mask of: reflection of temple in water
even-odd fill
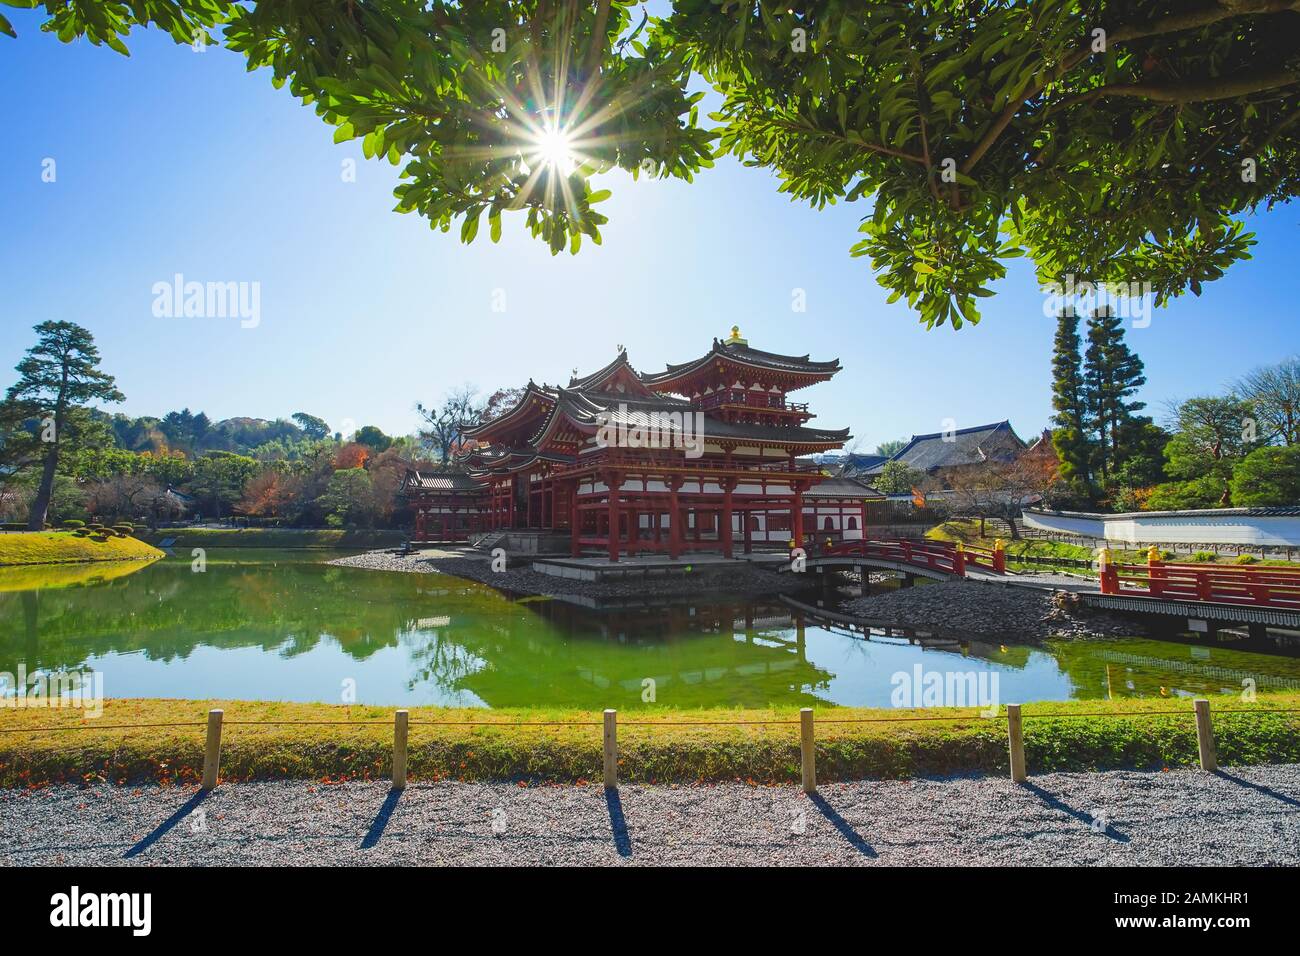
[[[595,708],[613,707],[632,708],[652,704],[679,706],[827,704],[816,692],[827,689],[834,675],[807,661],[804,619],[778,603],[702,603],[699,597],[655,606],[626,607],[598,613],[560,600],[528,599],[515,605],[535,620],[505,619],[458,628],[454,620],[434,638],[452,643],[465,653],[433,652],[422,676],[454,692],[467,692],[492,707],[542,706],[549,704]]]

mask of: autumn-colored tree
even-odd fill
[[[359,443],[351,442],[340,447],[333,457],[333,469],[342,470],[365,467],[366,462],[372,457],[373,449]]]

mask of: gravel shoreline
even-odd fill
[[[776,573],[750,565],[733,565],[718,569],[708,568],[694,575],[644,578],[613,582],[588,582],[535,572],[529,567],[531,559],[517,556],[510,559],[517,566],[498,572],[492,570],[490,557],[486,554],[435,550],[406,555],[380,550],[329,561],[333,565],[409,573],[441,573],[479,582],[508,592],[541,596],[647,597],[718,593],[752,596],[774,596],[787,588]]]
[[[1142,636],[1149,630],[1133,617],[1095,611],[1084,606],[1068,591],[955,580],[922,584],[852,599],[834,610],[862,622],[1019,643],[1038,644],[1048,639],[1095,639]],[[614,582],[586,582],[531,571],[527,558],[516,558],[518,566],[494,573],[488,555],[458,550],[436,550],[407,555],[381,550],[333,560],[329,564],[406,573],[442,573],[486,584],[509,593],[561,597],[647,598],[713,594],[750,597],[774,597],[784,592],[794,594],[790,578],[758,566],[740,565],[704,569],[691,576],[639,578]]]
[[[97,786],[0,791],[0,865],[708,865],[1300,865],[1300,764],[1233,768],[1215,775],[1194,771],[1045,774],[1020,787],[1003,778],[972,777],[830,784],[810,799],[796,787],[627,785],[610,799],[600,786],[463,783],[416,784],[395,799],[384,783],[353,783],[331,786],[299,781],[224,785],[202,800],[193,789]]]
[[[1092,610],[1081,604],[1070,592],[967,581],[945,581],[856,598],[840,608],[840,612],[868,620],[887,621],[897,626],[948,632],[961,636],[998,639],[1020,643],[1039,643],[1048,639],[1097,639],[1144,636],[1149,630],[1135,618]]]

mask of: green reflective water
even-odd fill
[[[953,643],[883,631],[866,640],[805,622],[776,599],[697,598],[650,607],[598,612],[555,599],[512,599],[488,587],[440,575],[398,574],[328,566],[321,552],[212,551],[204,572],[193,572],[189,558],[171,558],[138,568],[113,567],[96,574],[49,568],[47,580],[33,579],[34,569],[0,569],[0,672],[87,668],[102,672],[107,697],[223,698],[339,702],[350,687],[359,703],[614,708],[833,704],[888,707],[896,675],[914,670],[997,674],[1002,701],[1197,694],[1240,691],[1243,680],[1255,680],[1259,690],[1300,690],[1300,659],[1283,654],[1147,640],[1063,643],[1039,649],[985,642]]]

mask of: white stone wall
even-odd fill
[[[1112,515],[1090,515],[1026,511],[1023,518],[1028,527],[1134,545],[1154,543],[1165,544],[1210,544],[1293,547],[1300,546],[1300,516],[1252,516],[1225,510],[1210,511],[1199,516],[1153,512]]]

